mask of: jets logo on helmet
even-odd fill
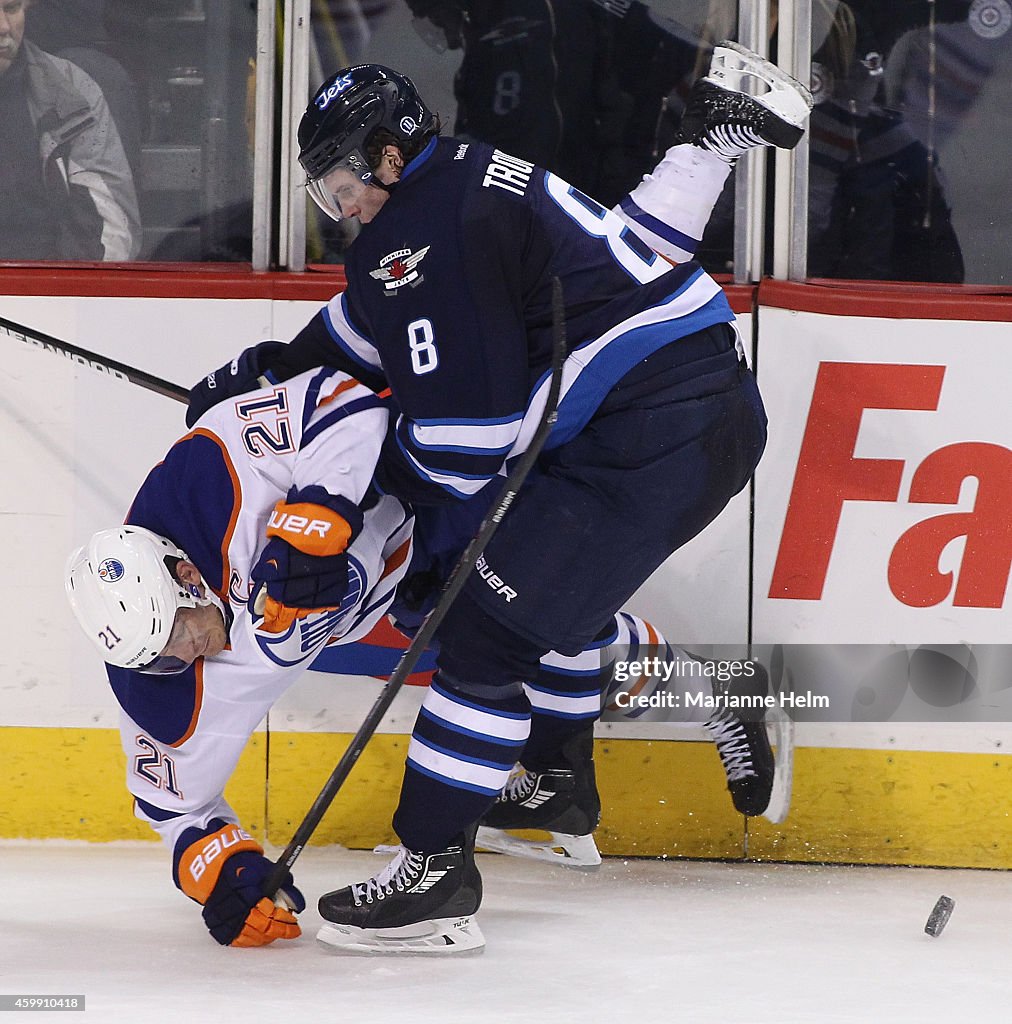
[[[314,101],[320,110],[325,110],[330,103],[334,99],[353,84],[353,78],[349,75],[343,75],[338,78],[324,90],[319,93]]]

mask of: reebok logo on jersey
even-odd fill
[[[495,574],[482,555],[477,558],[476,568],[479,575],[496,593],[504,597],[508,604],[512,599],[518,596],[516,591],[507,585],[499,576]]]
[[[431,246],[426,246],[416,252],[406,249],[398,250],[385,256],[380,260],[378,268],[370,272],[371,277],[382,282],[385,290],[389,294],[408,284],[414,287],[421,283],[424,279],[417,268],[428,252]]]
[[[524,195],[532,174],[534,165],[528,162],[504,153],[496,149],[488,166],[482,183],[482,187],[494,187],[503,189],[518,195]]]
[[[465,143],[459,146],[457,151],[453,159],[458,161],[463,159],[467,151],[469,144]]]

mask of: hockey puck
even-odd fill
[[[924,932],[933,937],[939,936],[947,924],[955,905],[954,900],[944,895],[939,897],[932,910],[925,925]]]

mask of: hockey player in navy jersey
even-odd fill
[[[701,531],[749,480],[765,445],[765,413],[722,291],[694,262],[674,266],[644,242],[631,223],[678,250],[692,251],[693,231],[668,231],[655,182],[645,179],[616,215],[552,174],[487,146],[440,138],[437,122],[406,77],[374,64],[341,70],[320,87],[300,125],[301,159],[314,200],[335,220],[356,216],[363,226],[347,256],[347,285],[288,346],[265,342],[193,388],[190,417],[265,376],[278,381],[317,363],[342,367],[376,390],[390,386],[399,412],[381,453],[376,486],[413,504],[481,501],[487,486],[528,444],[545,402],[552,337],[551,279],[563,283],[568,348],[558,420],[536,468],[441,627],[437,675],[415,724],[394,825],[403,845],[378,876],[321,897],[321,941],[341,951],[466,950],[483,944],[471,921],[482,897],[473,857],[474,826],[506,805],[532,802],[528,791],[508,784],[519,749],[535,783],[557,770],[575,789],[590,770],[585,719],[532,711],[529,684],[549,649],[570,657],[606,638],[623,603],[672,552]],[[709,184],[753,146],[797,144],[811,100],[802,86],[734,44],[721,44],[689,103],[671,167],[681,161]],[[745,78],[762,82],[763,94],[753,99],[739,89]]]

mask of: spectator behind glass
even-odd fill
[[[812,88],[815,101],[810,127],[809,276],[877,280],[960,282],[964,279],[962,252],[953,227],[934,153],[916,138],[900,111],[884,107],[883,72],[891,59],[869,25],[846,3],[830,6],[821,0],[813,7],[813,43]]]
[[[100,88],[109,106],[135,179],[139,177],[141,129],[136,86],[121,63],[112,56],[110,36],[105,21],[106,0],[35,0],[28,6],[26,37],[42,50],[70,61],[92,78]]]
[[[27,0],[0,0],[0,171],[0,200],[4,212],[0,222],[0,260],[128,260],[138,255],[141,238],[137,203],[130,166],[100,87],[76,65],[45,52],[25,39]]]
[[[815,103],[810,124],[808,276],[817,277],[884,280],[960,282],[964,277],[963,259],[941,183],[935,153],[920,142],[900,111],[884,107],[883,68],[889,64],[888,44],[919,12],[911,6],[884,13],[878,0],[870,0],[864,5],[875,17],[865,18],[865,10],[834,0],[812,0],[812,88]],[[695,258],[710,272],[731,271],[735,202],[733,175],[719,198]],[[720,32],[733,33],[727,5],[712,2],[708,23]],[[680,119],[684,90],[680,86],[668,97],[667,112],[676,125]],[[771,51],[777,52],[778,3],[771,0]]]
[[[607,206],[615,205],[657,161],[666,146],[659,143],[658,132],[665,96],[682,76],[691,84],[697,62],[697,43],[675,35],[673,23],[658,17],[646,3],[630,0],[407,0],[420,35],[436,49],[463,49],[463,58],[453,87],[458,104],[454,135],[463,139],[476,138],[551,170]]]

